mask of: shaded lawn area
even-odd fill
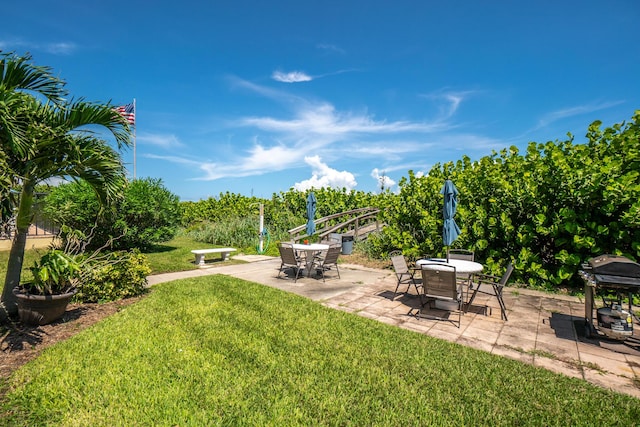
[[[9,381],[10,390],[1,406],[6,425],[390,425],[633,425],[640,419],[640,400],[543,369],[328,308],[307,299],[248,281],[217,275],[156,285],[147,297],[64,342],[45,350],[41,356],[15,373]]]

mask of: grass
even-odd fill
[[[152,267],[152,274],[189,270],[199,268],[194,263],[195,257],[190,251],[196,249],[202,249],[216,246],[209,244],[195,241],[189,237],[180,234],[179,236],[163,244],[156,245],[151,252],[145,253]],[[251,247],[249,248],[239,248],[235,255],[241,252],[247,254],[257,254],[256,248]],[[268,255],[275,256],[279,256],[275,243],[272,242],[269,247]],[[236,262],[243,262],[231,260],[225,261],[225,265]],[[211,257],[215,260],[216,256]]]
[[[46,350],[41,356],[15,373],[3,407],[6,425],[102,426],[187,425],[389,425],[632,425],[640,418],[639,400],[536,367],[324,307],[303,297],[227,276],[215,275],[176,281],[155,286],[149,296],[69,340]]]
[[[157,285],[145,299],[72,338],[53,347],[15,373],[6,384],[10,389],[0,407],[0,425],[335,425],[602,425],[632,425],[640,416],[638,400],[532,366],[324,307],[317,303],[261,285],[224,276],[207,276]],[[204,246],[182,235],[147,254],[154,274],[196,268],[191,250]],[[4,275],[8,253],[0,251],[0,275]],[[27,250],[25,265],[38,256]]]

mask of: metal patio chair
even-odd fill
[[[474,251],[463,249],[448,249],[447,251],[447,255],[448,259],[457,259],[470,261],[474,261]]]
[[[508,321],[506,310],[506,307],[503,298],[503,288],[507,283],[514,269],[512,263],[509,263],[502,277],[486,274],[476,274],[473,286],[473,292],[471,297],[466,305],[468,310],[469,307],[473,302],[478,293],[494,296],[497,298],[501,311],[501,319]],[[491,290],[481,290],[482,287],[491,287]]]
[[[440,263],[426,263],[421,265],[422,281],[422,289],[425,302],[417,315],[420,317],[450,321],[455,324],[457,323],[448,317],[444,317],[423,312],[424,306],[429,304],[429,308],[433,309],[432,302],[436,309],[450,311],[448,312],[457,311],[458,315],[457,327],[460,328],[461,324],[461,317],[463,309],[463,296],[462,287],[458,282],[456,276],[456,268],[451,265]],[[445,306],[437,307],[437,301],[441,301]]]
[[[297,282],[300,272],[303,268],[304,263],[304,259],[296,254],[296,252],[290,244],[280,244],[278,247],[280,254],[281,259],[281,263],[277,277],[279,278],[283,270],[289,268],[295,268],[295,278],[294,282]]]
[[[419,270],[416,268],[410,268],[407,263],[406,259],[401,251],[394,251],[389,254],[397,280],[397,285],[394,291],[393,300],[397,296],[398,290],[401,285],[407,285],[407,290],[403,293],[407,293],[412,285],[416,288],[416,292],[420,297],[420,292],[419,287],[422,283],[422,278],[415,278],[415,273]]]
[[[318,273],[320,273],[324,283],[325,279],[325,272],[330,270],[334,265],[339,279],[340,277],[340,273],[338,267],[338,259],[341,252],[341,246],[330,246],[329,248],[320,259],[314,260],[314,267]]]

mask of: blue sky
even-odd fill
[[[136,176],[161,178],[167,188],[184,200],[197,200],[227,192],[264,197],[294,188],[330,186],[377,192],[382,178],[392,190],[408,171],[427,172],[436,162],[456,161],[466,154],[474,160],[514,144],[522,149],[531,141],[563,140],[570,131],[582,143],[589,123],[601,119],[605,126],[628,120],[640,106],[640,3],[636,0],[526,1],[499,0],[405,1],[356,0],[290,1],[131,1],[124,2],[35,0],[28,3],[10,2],[4,5],[0,37],[0,50],[31,53],[36,64],[51,66],[67,83],[72,96],[124,105],[136,98]],[[132,175],[133,149],[123,154]]]

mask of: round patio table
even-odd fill
[[[448,264],[446,259],[442,258],[431,258],[427,259],[420,259],[415,262],[420,269],[424,263],[427,269],[431,269],[438,270],[438,263],[453,265],[456,269],[456,274],[460,276],[469,276],[469,275],[482,272],[483,268],[482,264],[473,261],[454,259],[449,259]]]
[[[313,244],[293,244],[292,246],[294,250],[299,251],[305,251],[306,255],[305,257],[306,263],[307,277],[309,277],[311,273],[311,268],[316,254],[325,251],[329,250],[329,245],[325,244],[311,243]]]

